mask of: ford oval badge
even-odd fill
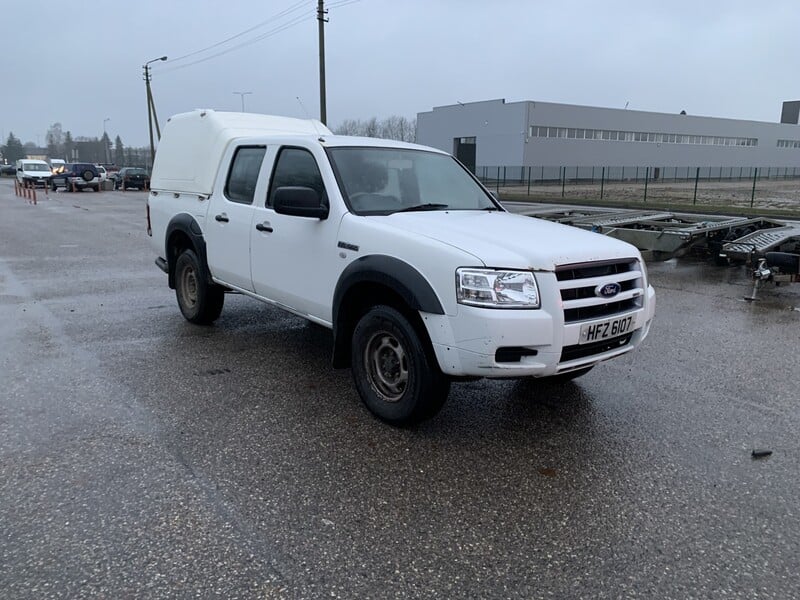
[[[604,298],[611,298],[617,295],[621,290],[620,284],[616,283],[608,283],[595,287],[595,292],[596,296]]]

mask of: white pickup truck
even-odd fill
[[[462,378],[550,377],[566,380],[584,374],[597,363],[632,351],[647,335],[654,315],[655,299],[640,252],[629,244],[594,233],[510,213],[451,155],[428,147],[385,140],[335,136],[321,122],[263,115],[198,110],[173,116],[167,123],[155,158],[147,209],[148,230],[157,254],[156,264],[167,274],[183,316],[194,324],[210,324],[220,316],[225,293],[238,292],[281,308],[333,330],[333,367],[351,367],[359,395],[374,415],[395,425],[418,422],[437,414],[448,394],[451,380]]]

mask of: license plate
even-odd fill
[[[630,315],[597,323],[582,325],[580,332],[580,339],[579,344],[583,344],[595,342],[623,335],[627,333],[632,329],[634,321],[633,315]]]

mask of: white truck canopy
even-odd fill
[[[198,109],[190,112],[177,114],[168,119],[156,153],[151,181],[151,189],[159,191],[170,191],[209,196],[213,190],[215,180],[222,156],[231,140],[239,138],[273,134],[333,135],[331,131],[319,121],[249,113],[219,112],[209,109]]]

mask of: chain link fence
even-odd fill
[[[476,175],[488,188],[509,199],[544,201],[573,200],[690,205],[729,207],[765,208],[800,212],[800,167],[641,167],[531,166],[485,166],[476,168]]]

